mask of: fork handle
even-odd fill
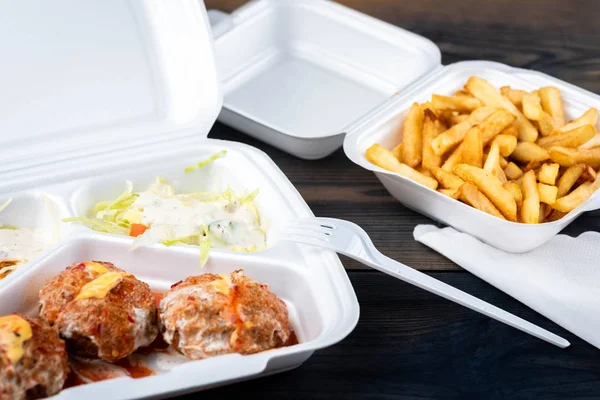
[[[501,309],[475,297],[405,265],[390,258],[377,251],[375,254],[371,253],[367,258],[356,259],[375,269],[459,304],[520,330],[559,347],[564,349],[571,344],[565,339]],[[351,257],[354,255],[347,254]]]

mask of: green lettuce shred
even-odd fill
[[[1,212],[8,207],[11,203],[13,199],[12,198],[8,198],[1,206],[0,204],[0,212]]]
[[[227,154],[227,150],[221,150],[204,160],[195,165],[189,166],[185,168],[185,172],[188,173],[204,167],[208,165],[218,159],[223,157]]]
[[[90,218],[82,217],[70,217],[62,219],[63,222],[73,222],[80,223],[88,227],[97,231],[114,234],[128,235],[130,231],[112,222]]]

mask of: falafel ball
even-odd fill
[[[156,322],[156,305],[154,296],[148,285],[109,262],[94,261],[75,263],[46,284],[40,292],[40,317],[49,324],[57,327],[61,337],[66,341],[69,352],[74,355],[89,358],[98,358],[111,362],[124,358],[139,348],[151,344],[158,334]]]
[[[229,276],[212,274],[190,277],[173,285],[160,302],[158,311],[159,327],[165,341],[182,354],[193,360],[231,353],[250,354],[283,346],[288,342],[292,331],[286,304],[269,290],[268,286],[257,282],[244,275],[243,270],[237,270]]]
[[[0,318],[0,400],[6,400],[37,399],[51,396],[60,392],[70,371],[65,343],[59,336],[55,329],[36,320],[17,313]]]

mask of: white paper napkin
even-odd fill
[[[414,239],[437,251],[475,275],[523,303],[596,347],[600,349],[600,232],[587,232],[575,238],[564,235],[558,235],[542,246],[527,253],[518,254],[508,253],[486,244],[467,234],[459,232],[452,228],[438,228],[432,225],[418,225],[414,231]]]

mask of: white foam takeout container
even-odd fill
[[[206,273],[228,273],[241,268],[251,278],[265,284],[286,303],[300,344],[246,356],[235,354],[194,361],[175,355],[146,359],[158,375],[136,379],[123,377],[66,389],[56,399],[117,399],[160,398],[288,370],[301,364],[316,350],[338,342],[351,332],[358,320],[359,308],[355,294],[338,256],[330,251],[278,241],[278,233],[287,220],[313,216],[304,200],[271,159],[262,152],[246,145],[206,138],[223,102],[216,76],[209,24],[205,9],[196,0],[123,2],[116,0],[91,3],[72,0],[57,0],[51,4],[41,1],[10,3],[0,5],[0,49],[12,62],[0,65],[0,86],[4,87],[0,110],[0,144],[4,150],[0,165],[0,202],[11,196],[14,200],[0,215],[0,223],[51,230],[58,242],[0,282],[0,315],[18,312],[36,315],[38,293],[45,282],[74,262],[94,259],[108,261],[146,281],[155,291],[164,291],[172,284],[188,276]],[[255,201],[267,225],[268,249],[255,253],[236,253],[214,248],[204,269],[200,269],[198,247],[182,245],[166,247],[159,244],[130,250],[133,238],[100,233],[76,224],[55,223],[64,217],[84,215],[95,202],[113,198],[125,189],[125,180],[132,180],[135,190],[144,190],[157,175],[166,179],[178,190],[223,190],[229,186],[238,193],[261,189]],[[183,169],[223,149],[228,155],[203,168],[187,175]]]
[[[316,159],[323,158],[342,146],[344,134],[354,121],[438,64],[441,58],[439,49],[428,40],[412,33],[330,1],[318,0],[253,0],[229,14],[211,10],[209,14],[213,25],[217,66],[224,93],[223,109],[219,116],[220,121],[291,154],[304,159]]]
[[[600,97],[587,91],[542,73],[510,67],[504,64],[482,61],[467,61],[446,66],[436,65],[430,73],[414,82],[410,87],[389,99],[365,115],[350,128],[344,142],[344,151],[353,162],[373,172],[391,194],[404,205],[435,220],[472,235],[489,244],[505,251],[518,253],[532,250],[549,240],[584,212],[600,209],[600,196],[597,191],[585,202],[559,220],[538,224],[525,224],[501,220],[404,177],[385,170],[369,162],[365,156],[366,149],[374,143],[378,143],[389,148],[402,140],[402,122],[410,106],[415,102],[429,101],[432,94],[450,95],[463,86],[470,76],[478,76],[485,79],[498,88],[504,85],[529,91],[548,85],[556,86],[562,93],[566,120],[576,118],[592,106],[600,109]]]

